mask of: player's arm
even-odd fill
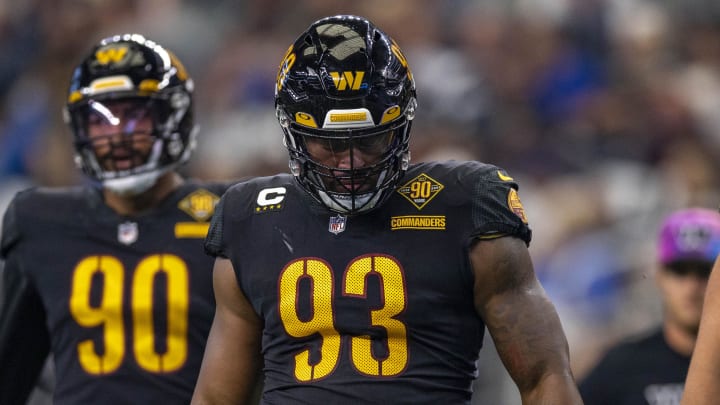
[[[217,257],[213,272],[213,283],[216,300],[216,312],[208,339],[198,381],[193,395],[192,404],[198,405],[223,404],[245,404],[253,397],[261,362],[260,345],[262,323],[238,286],[232,264],[229,260]]]
[[[720,256],[715,263],[708,282],[698,337],[693,353],[681,404],[686,405],[714,404],[720,396]]]
[[[477,241],[471,249],[470,257],[475,276],[474,287],[474,297],[476,309],[485,322],[505,366],[518,387],[524,404],[582,404],[570,367],[568,344],[556,311],[536,277],[527,247],[521,239],[507,236],[494,239]]]
[[[0,291],[0,404],[24,404],[39,376],[50,349],[49,337],[45,323],[45,312],[40,299],[35,290],[20,270],[16,260],[11,254],[2,269],[2,287]]]

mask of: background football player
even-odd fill
[[[90,180],[88,185],[59,189],[33,188],[17,193],[3,217],[1,255],[4,260],[2,306],[0,317],[0,404],[24,403],[49,352],[53,353],[56,381],[54,396],[55,404],[104,403],[188,403],[195,383],[215,307],[211,276],[212,260],[203,252],[202,245],[215,204],[228,185],[185,180],[177,171],[189,158],[195,145],[196,129],[193,114],[193,82],[179,60],[160,45],[137,34],[123,34],[101,40],[73,72],[68,92],[66,118],[74,136],[76,161]]]
[[[514,180],[498,167],[478,162],[433,162],[410,164],[409,135],[417,104],[415,85],[408,63],[394,40],[362,17],[343,15],[317,20],[289,48],[281,64],[276,83],[276,110],[289,154],[291,173],[254,179],[229,189],[219,204],[206,241],[206,250],[216,257],[214,287],[218,306],[193,401],[197,404],[240,402],[249,396],[256,368],[265,369],[264,401],[268,403],[470,403],[477,359],[486,326],[504,363],[516,383],[525,404],[581,404],[570,368],[567,342],[558,315],[535,276],[527,245],[532,237]]]

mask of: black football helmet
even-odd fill
[[[284,132],[284,142],[289,152],[291,172],[308,193],[332,211],[350,215],[368,211],[379,206],[393,191],[409,164],[409,137],[411,124],[417,105],[414,79],[407,62],[395,41],[365,18],[347,15],[340,15],[317,20],[290,46],[280,66],[275,87],[276,115]],[[352,161],[352,151],[370,147],[381,152],[380,160],[368,166],[343,168],[331,167],[313,158],[308,152],[307,144],[311,140],[320,140],[330,146],[350,151]]]
[[[100,182],[103,186],[120,194],[137,194],[150,188],[161,174],[173,169],[188,160],[195,146],[196,128],[193,115],[193,82],[181,63],[170,51],[138,34],[124,34],[102,39],[75,69],[71,79],[65,113],[65,118],[73,133],[77,164],[90,178]],[[104,156],[97,156],[87,130],[90,117],[94,114],[108,116],[107,106],[119,101],[131,103],[152,117],[152,146],[148,154],[137,158],[141,163],[129,168],[109,168],[103,162]],[[131,124],[124,128],[117,127],[125,139],[132,139],[134,129]]]

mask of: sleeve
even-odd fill
[[[209,230],[204,242],[204,249],[207,254],[214,257],[228,258],[228,254],[225,249],[224,242],[223,233],[224,207],[227,193],[223,195],[218,203],[215,207],[214,213],[212,217]]]
[[[2,281],[0,291],[0,404],[16,404],[25,403],[42,370],[43,364],[50,350],[50,340],[45,321],[45,312],[39,296],[22,269],[21,259],[17,250],[20,234],[17,226],[14,205],[13,203],[4,216],[2,242]]]
[[[519,238],[529,245],[532,235],[525,212],[518,193],[519,186],[516,181],[503,170],[494,166],[489,166],[480,173],[472,189],[472,219],[474,227],[473,237],[483,239],[489,239],[501,236],[511,235]]]

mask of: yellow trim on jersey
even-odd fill
[[[494,239],[503,237],[509,235],[505,233],[498,233],[496,234],[491,234],[481,235],[477,236],[477,239],[486,240]]]
[[[511,177],[504,174],[499,170],[497,172],[499,178],[504,181],[513,181],[515,180]]]

